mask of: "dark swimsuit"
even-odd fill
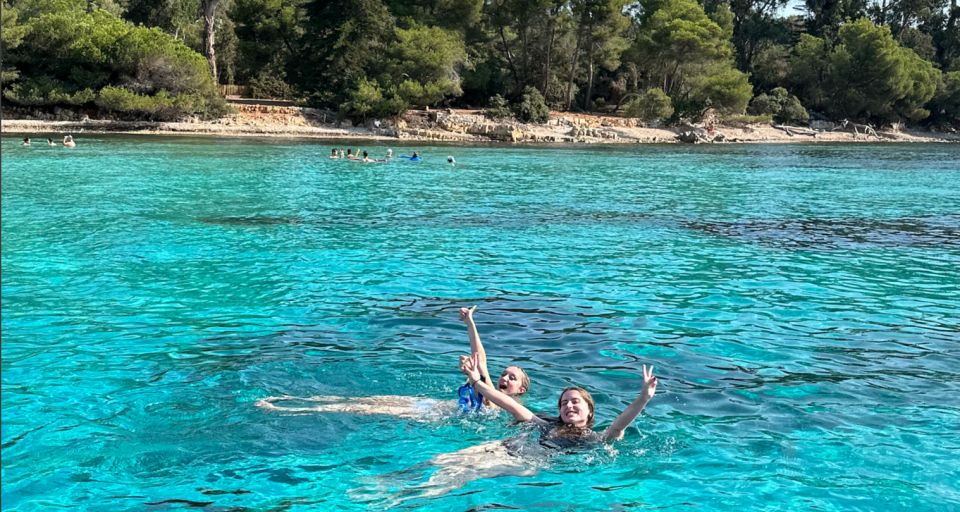
[[[539,445],[552,451],[563,453],[578,450],[602,442],[601,434],[589,429],[579,429],[575,431],[567,426],[559,418],[539,417],[548,423],[536,425],[539,432]],[[529,433],[508,439],[503,442],[509,454],[516,457],[522,457],[524,450],[530,446],[524,442],[528,439]]]
[[[602,440],[601,434],[588,428],[579,429],[568,427],[559,419],[552,419],[549,423],[540,427],[541,433],[539,441],[540,446],[559,451],[567,451],[587,446],[601,442]]]

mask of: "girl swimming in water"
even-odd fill
[[[504,440],[489,442],[454,452],[438,455],[410,470],[426,469],[432,474],[426,482],[406,491],[406,499],[420,499],[445,494],[474,480],[505,476],[532,476],[551,455],[611,442],[622,439],[624,431],[640,413],[656,392],[657,379],[653,374],[653,367],[642,366],[642,390],[635,400],[602,432],[594,432],[595,402],[589,392],[581,387],[569,387],[563,390],[558,400],[558,417],[552,418],[536,415],[511,397],[501,392],[481,379],[477,356],[461,356],[461,370],[471,383],[490,400],[511,414],[518,422],[534,427],[520,435]]]
[[[595,405],[592,397],[585,389],[577,387],[569,387],[562,392],[558,401],[559,418],[552,420],[547,420],[534,414],[522,404],[482,380],[477,355],[461,356],[461,370],[468,379],[487,399],[498,405],[516,418],[518,422],[531,422],[541,427],[547,439],[609,442],[622,439],[624,431],[640,413],[656,392],[657,379],[653,374],[653,367],[642,366],[643,384],[640,395],[601,433],[593,432]]]
[[[386,415],[418,420],[438,420],[461,411],[498,410],[498,406],[483,397],[473,385],[465,384],[458,389],[458,400],[441,400],[410,396],[386,395],[359,397],[317,396],[306,398],[287,396],[268,397],[257,401],[256,405],[264,409],[292,413],[314,413],[335,412],[371,415]],[[487,357],[473,318],[476,306],[468,308],[461,308],[459,312],[460,319],[467,327],[472,356],[476,358],[480,379],[487,383],[492,383],[487,364]],[[520,397],[529,390],[530,380],[526,372],[518,366],[509,366],[503,370],[497,381],[496,387],[501,393],[511,397]],[[308,402],[309,405],[297,406],[277,405],[288,401]]]

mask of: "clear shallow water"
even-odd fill
[[[960,149],[947,145],[906,145],[524,148],[502,147],[420,147],[428,162],[369,166],[326,159],[330,145],[311,142],[84,136],[76,149],[20,146],[14,137],[2,139],[2,498],[4,510],[278,510],[416,508],[451,510],[494,508],[585,510],[667,509],[672,510],[954,510],[960,506],[960,403]],[[593,391],[603,427],[639,392],[641,363],[655,364],[661,391],[616,448],[542,460],[537,475],[477,480],[443,496],[418,497],[434,469],[424,464],[435,456],[518,433],[508,421],[453,417],[433,424],[350,414],[286,415],[262,411],[253,402],[265,396],[408,394],[451,399],[459,382],[455,356],[469,349],[457,308],[478,303],[477,321],[495,372],[514,362],[528,368],[534,383],[526,401],[534,410],[553,412],[559,388],[575,382]],[[453,170],[442,162],[448,153],[461,163]]]

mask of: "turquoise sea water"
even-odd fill
[[[960,505],[960,151],[956,145],[890,145],[638,146],[562,148],[393,146],[398,154],[420,149],[427,162],[368,165],[326,159],[333,142],[78,136],[78,148],[22,147],[14,136],[2,139],[2,510],[376,510],[384,508],[563,510],[957,510]],[[534,382],[525,401],[534,410],[553,413],[560,388],[573,383],[589,388],[597,400],[599,426],[606,426],[640,389],[640,364],[654,364],[660,392],[613,450],[598,449],[528,462],[537,473],[479,479],[430,497],[431,458],[520,432],[505,418],[450,417],[431,422],[346,414],[283,414],[255,408],[255,400],[272,395],[410,395],[452,399],[460,382],[455,357],[469,349],[457,308],[473,304],[494,373],[511,363],[527,368]],[[367,144],[379,156],[387,145]]]

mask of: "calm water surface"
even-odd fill
[[[885,145],[645,146],[554,148],[394,146],[399,155],[418,148],[426,162],[367,165],[326,159],[331,144],[312,142],[78,136],[79,148],[21,147],[15,136],[2,139],[2,510],[375,510],[384,508],[568,510],[957,510],[960,505],[960,150],[956,145]],[[553,412],[559,388],[576,383],[593,391],[603,427],[640,391],[640,364],[655,364],[661,391],[613,450],[597,449],[533,462],[534,475],[479,479],[436,497],[427,493],[432,457],[519,433],[506,418],[451,417],[427,423],[373,416],[270,413],[253,405],[264,396],[399,394],[451,399],[460,383],[455,358],[469,348],[456,309],[474,303],[493,373],[514,362],[528,369],[534,382],[525,403],[536,411]],[[448,153],[461,163],[454,169],[444,163]],[[368,144],[380,156],[388,146]]]

